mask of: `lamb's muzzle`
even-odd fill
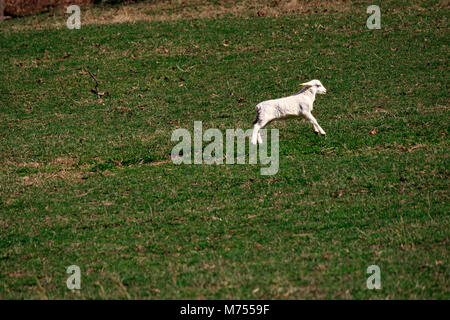
[[[312,123],[315,133],[325,135],[325,131],[320,126],[312,114],[313,106],[316,94],[326,94],[326,89],[319,80],[313,80],[301,84],[305,87],[294,95],[287,97],[265,101],[260,103],[256,106],[257,116],[254,122],[254,126],[251,141],[253,144],[262,143],[262,139],[259,130],[265,127],[269,123],[274,120],[290,117],[296,117],[300,116]]]

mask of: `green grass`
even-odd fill
[[[449,228],[448,57],[449,53],[448,8],[436,8],[434,0],[420,3],[393,1],[382,6],[382,30],[368,30],[365,25],[367,3],[358,2],[345,11],[273,17],[229,17],[106,25],[87,25],[78,30],[50,27],[40,30],[10,28],[22,20],[0,23],[0,299],[78,298],[197,299],[306,299],[317,298],[372,299],[449,299]],[[175,165],[170,162],[171,134],[178,126],[192,131],[194,121],[203,121],[203,128],[251,128],[257,102],[298,92],[300,83],[314,78],[321,79],[330,94],[316,98],[314,114],[328,136],[314,136],[311,125],[297,120],[277,122],[269,127],[280,129],[280,170],[275,176],[260,176],[260,165]],[[82,290],[73,293],[66,288],[66,267],[75,264],[82,268]],[[375,264],[381,267],[382,290],[366,289],[367,266]],[[99,99],[89,91],[94,85],[85,69],[95,73],[101,88],[112,96]]]

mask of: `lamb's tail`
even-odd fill
[[[259,117],[262,106],[263,105],[259,104],[255,107],[257,114],[255,121],[254,119],[253,125],[259,122]]]

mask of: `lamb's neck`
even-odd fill
[[[304,89],[297,94],[296,95],[300,100],[301,95],[304,95],[309,96],[313,103],[315,101],[315,97],[316,93],[315,89],[310,87],[311,88]]]

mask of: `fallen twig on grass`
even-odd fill
[[[106,96],[110,96],[110,93],[106,91],[105,92],[101,91],[98,91],[99,84],[96,78],[89,69],[86,68],[87,71],[91,77],[95,82],[95,87],[91,89],[91,92],[95,94],[99,99],[106,95]]]

